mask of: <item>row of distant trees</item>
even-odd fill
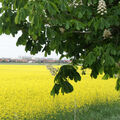
[[[5,58],[1,58],[0,61],[0,63],[70,63],[70,61],[68,60],[60,60],[46,59],[27,59],[29,58],[25,59],[26,58],[22,59],[17,59]]]

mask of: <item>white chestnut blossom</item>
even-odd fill
[[[59,68],[55,68],[51,65],[48,65],[46,66],[49,71],[50,71],[51,75],[56,76],[57,72],[58,74]]]
[[[107,13],[107,11],[106,4],[104,0],[99,0],[98,9],[97,7],[97,12],[98,14],[103,15],[106,13]]]
[[[83,5],[83,1],[81,0],[79,0],[79,3],[77,0],[73,0],[73,3],[69,4],[69,6],[74,6],[74,8],[75,8],[80,5]]]
[[[112,38],[112,34],[110,30],[109,29],[105,29],[103,33],[103,35],[104,39],[108,38]]]
[[[84,1],[80,0],[79,4],[82,5],[83,5],[83,2]]]
[[[65,31],[65,29],[61,27],[59,29],[61,33],[64,33]]]

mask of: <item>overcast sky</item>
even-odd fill
[[[17,48],[16,43],[17,39],[20,35],[20,32],[17,36],[16,34],[16,37],[12,37],[10,34],[10,36],[6,35],[1,35],[0,38],[0,58],[3,57],[12,58],[16,58],[22,56],[32,56],[28,51],[26,54],[25,49],[25,47],[23,46],[18,46]],[[43,58],[44,57],[44,53],[39,53],[33,56],[35,57],[39,57]],[[55,54],[56,53],[51,53],[53,54],[47,57],[50,58],[58,58],[60,57]]]

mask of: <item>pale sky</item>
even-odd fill
[[[0,58],[3,57],[12,58],[16,58],[22,56],[32,56],[28,51],[26,54],[25,49],[25,47],[23,46],[18,46],[17,48],[16,43],[17,39],[20,35],[20,33],[19,33],[14,37],[13,38],[10,34],[10,36],[3,34],[5,35],[0,35]],[[44,57],[44,53],[39,53],[35,55],[32,57],[36,57],[43,58]],[[59,58],[59,56],[57,56],[54,52],[49,56],[47,57],[49,58]]]

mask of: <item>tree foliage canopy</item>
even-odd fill
[[[81,78],[76,69],[75,65],[81,64],[84,73],[84,69],[89,68],[92,70],[91,77],[96,78],[101,73],[105,73],[104,79],[112,78],[116,74],[120,74],[120,13],[120,5],[119,0],[58,0],[0,0],[2,6],[0,9],[0,34],[11,34],[14,36],[19,32],[17,31],[22,31],[22,35],[18,38],[17,45],[24,45],[26,51],[30,51],[33,55],[41,51],[45,52],[45,56],[50,55],[52,50],[56,52],[56,53],[61,55],[61,58],[65,57],[72,60],[72,65],[61,66],[60,70],[55,78],[55,85],[51,93],[53,95],[58,94],[61,88],[62,93],[70,93],[73,89],[72,85],[67,81],[70,79],[74,79],[76,83]],[[116,89],[119,90],[120,88],[120,78],[118,78]],[[102,3],[106,3],[106,6]]]

